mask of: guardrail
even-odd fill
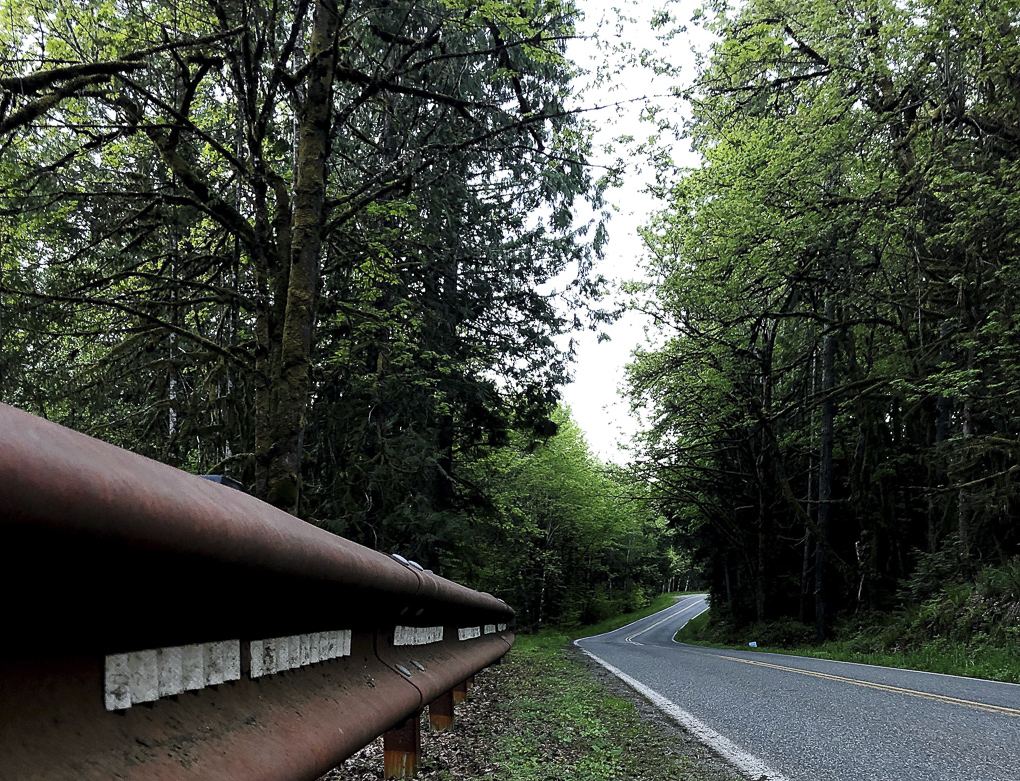
[[[188,474],[0,404],[0,585],[4,606],[4,640],[0,647],[0,774],[2,780],[216,779],[282,781],[316,778],[385,732],[387,776],[413,774],[419,742],[417,715],[433,702],[433,724],[441,729],[452,721],[453,692],[476,672],[499,660],[513,644],[513,611],[502,601],[323,531],[239,491]]]

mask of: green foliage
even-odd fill
[[[0,88],[0,199],[4,311],[0,394],[6,400],[175,464],[227,470],[266,498],[273,464],[289,463],[274,492],[293,510],[300,489],[301,513],[336,526],[346,517],[359,537],[405,545],[405,535],[383,528],[417,522],[457,504],[443,485],[421,496],[404,476],[421,472],[427,484],[450,479],[452,449],[468,453],[521,420],[541,421],[551,412],[567,363],[552,339],[570,323],[538,289],[560,274],[574,277],[569,301],[590,306],[601,294],[601,280],[588,272],[601,238],[570,217],[575,198],[600,208],[600,192],[587,173],[588,130],[566,107],[573,70],[563,48],[577,12],[569,3],[359,2],[344,6],[335,22],[336,57],[326,93],[309,88],[316,66],[307,68],[316,14],[331,16],[329,5],[242,6],[186,0],[139,9],[103,2],[72,5],[59,1],[28,10],[8,1],[0,15]],[[316,208],[299,210],[297,163],[304,139],[321,133],[328,127],[328,156]],[[307,235],[310,265],[291,264]],[[301,130],[310,112],[321,109],[325,120]]]
[[[677,633],[676,640],[725,647],[747,648],[747,643],[755,640],[759,651],[777,652],[978,677],[1020,683],[1020,559],[1014,559],[999,566],[984,566],[971,582],[941,580],[939,590],[917,602],[909,602],[894,613],[863,613],[846,617],[836,625],[834,640],[813,645],[813,628],[787,618],[740,627],[710,611],[693,620]]]
[[[518,612],[518,625],[531,628],[552,624],[569,627],[593,623],[646,604],[647,594],[673,573],[669,549],[672,540],[661,519],[650,513],[645,488],[620,469],[603,465],[593,457],[567,410],[560,409],[552,417],[557,432],[542,441],[518,433],[509,444],[479,459],[466,470],[466,480],[489,498],[448,559],[449,574],[504,597]]]
[[[743,648],[749,647],[749,642],[755,642],[759,648],[789,648],[800,647],[811,643],[814,638],[814,627],[791,619],[785,618],[739,626],[725,618],[721,618],[710,611],[701,614],[676,632],[675,639],[679,642],[702,643]]]
[[[233,475],[258,496],[340,534],[537,607],[531,619],[575,621],[641,603],[669,559],[655,550],[663,531],[624,496],[632,487],[622,475],[605,476],[563,415],[560,436],[551,420],[571,357],[555,340],[584,319],[599,322],[603,282],[591,269],[605,235],[598,224],[575,221],[574,208],[582,201],[598,215],[602,188],[589,174],[590,129],[569,106],[575,69],[565,49],[579,11],[570,3],[443,0],[266,5],[174,0],[140,8],[101,0],[26,7],[8,0],[0,8],[0,123],[0,399],[177,466]]]
[[[710,24],[720,37],[689,95],[693,112],[687,136],[705,160],[700,169],[678,172],[668,191],[668,206],[642,233],[649,252],[648,279],[632,289],[661,328],[657,347],[637,353],[628,375],[633,406],[652,411],[643,443],[645,471],[661,507],[707,573],[717,614],[736,628],[784,618],[810,622],[818,608],[824,627],[834,611],[893,610],[901,599],[940,595],[948,578],[970,582],[981,563],[1000,563],[1020,551],[1015,457],[1020,436],[1014,387],[1020,364],[1015,278],[1020,270],[1020,201],[1014,188],[1017,160],[1015,78],[1002,68],[1002,55],[1020,51],[1020,38],[1002,8],[931,2],[847,4],[818,0],[713,5]]]
[[[963,558],[958,544],[950,544],[932,553],[917,551],[917,563],[913,571],[903,582],[903,595],[912,602],[917,603],[925,602],[944,589],[965,582],[972,573],[973,566]]]

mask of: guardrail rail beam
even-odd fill
[[[0,587],[5,595],[5,643],[0,644],[0,696],[4,719],[0,737],[0,781],[177,781],[313,781],[375,738],[406,723],[452,687],[502,657],[513,643],[513,611],[502,601],[331,534],[231,488],[191,475],[0,404]]]

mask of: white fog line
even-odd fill
[[[671,642],[680,645],[688,645],[680,641],[677,641],[675,638],[676,633],[681,629],[688,623],[701,615],[706,612],[711,608],[705,603],[703,609],[696,614],[688,618],[684,625],[678,628],[671,639]]]
[[[661,710],[732,764],[743,774],[758,781],[790,781],[787,777],[773,770],[758,758],[740,748],[727,738],[709,727],[694,716],[658,693],[585,649],[580,649],[618,678],[630,686]]]

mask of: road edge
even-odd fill
[[[656,707],[735,767],[739,772],[754,781],[791,781],[787,777],[773,770],[755,756],[743,750],[727,738],[711,728],[670,700],[579,645],[575,639],[574,645],[585,654],[641,695]]]

